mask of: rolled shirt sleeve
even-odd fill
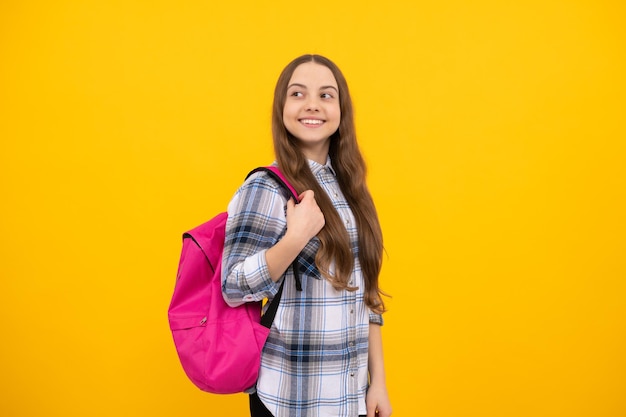
[[[369,314],[369,322],[374,324],[383,325],[383,318],[381,314],[373,313],[375,312],[370,311]]]

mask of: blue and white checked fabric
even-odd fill
[[[275,417],[355,416],[366,413],[365,397],[368,381],[368,338],[370,322],[382,324],[382,317],[372,312],[363,302],[364,282],[358,258],[357,230],[353,215],[341,191],[329,159],[325,166],[309,160],[311,169],[319,183],[329,196],[348,230],[355,259],[355,266],[350,283],[359,287],[356,292],[336,291],[320,274],[315,265],[314,258],[320,242],[314,237],[300,254],[299,266],[303,291],[297,291],[291,267],[287,271],[281,301],[267,342],[263,350],[260,373],[255,391]],[[275,181],[261,171],[252,175],[239,189],[229,204],[223,263],[223,290],[226,300],[232,305],[261,300],[267,297],[271,300],[278,290],[281,280],[275,283],[270,279],[264,252],[279,241],[286,231],[286,202],[289,197]]]

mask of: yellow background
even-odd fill
[[[626,415],[626,248],[625,7],[622,1],[337,1],[299,2],[127,1],[1,1],[0,6],[0,91],[1,277],[0,414],[4,416],[137,416],[246,415],[245,396],[216,396],[200,392],[186,379],[176,356],[166,319],[183,233],[223,209],[249,169],[272,162],[269,118],[273,88],[281,68],[294,57],[309,52],[326,54],[344,70],[353,94],[359,138],[370,168],[369,182],[380,213],[387,251],[381,285],[392,295],[384,329],[388,384],[396,416],[572,416],[615,417]]]

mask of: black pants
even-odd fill
[[[250,407],[251,417],[274,417],[271,413],[265,406],[259,398],[257,394],[254,393],[249,396],[250,402]],[[358,417],[367,417],[363,415]]]
[[[274,417],[271,413],[265,406],[260,399],[256,393],[254,393],[249,396],[250,398],[250,409],[251,417]]]

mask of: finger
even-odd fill
[[[382,409],[378,409],[377,412],[376,416],[379,417],[390,417],[392,414],[392,410],[389,404],[386,404]]]
[[[302,201],[305,199],[314,198],[314,192],[311,190],[307,190],[305,191],[299,195],[299,200]]]

